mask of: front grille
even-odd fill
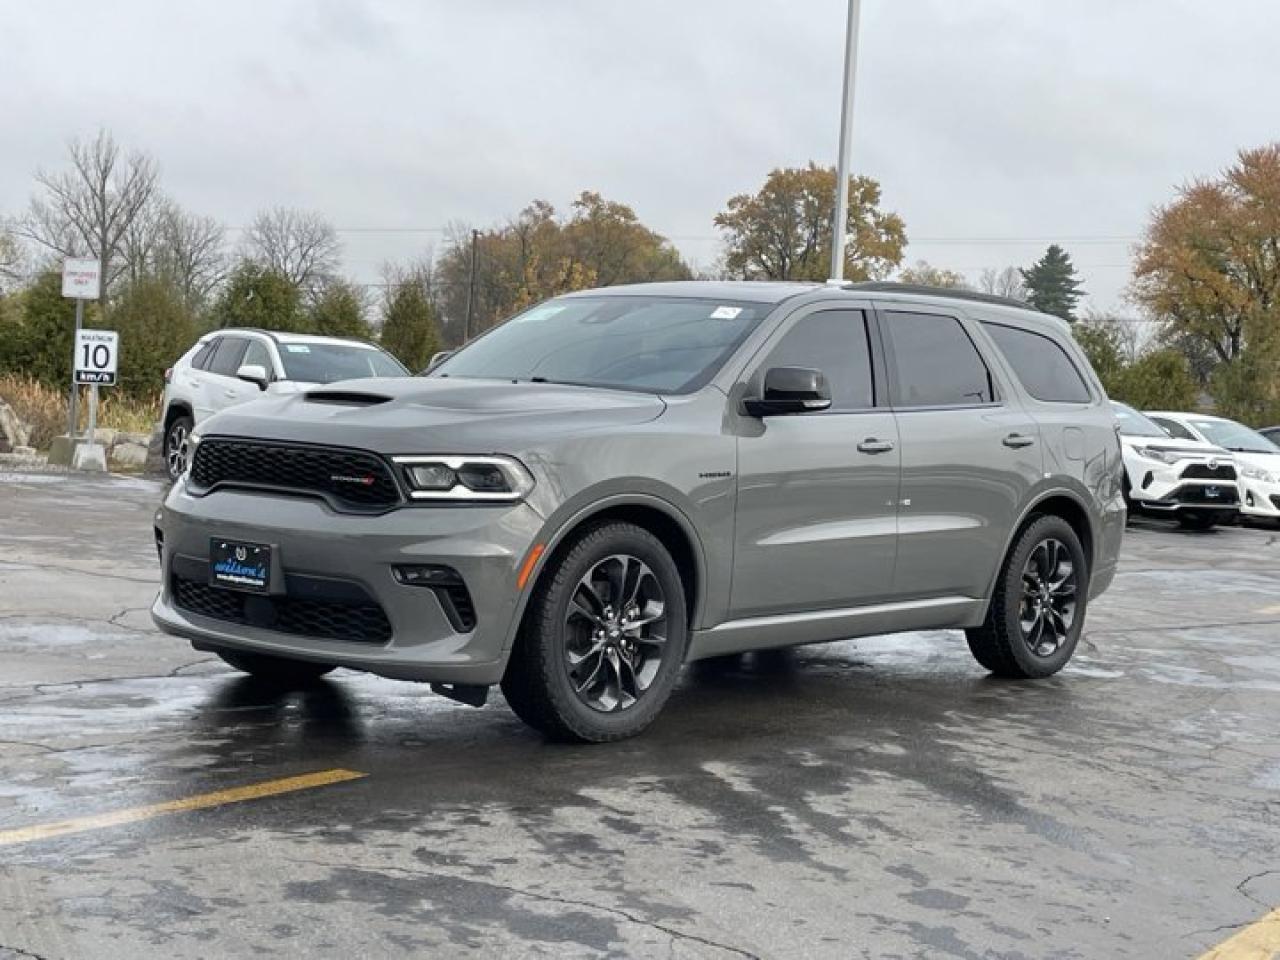
[[[1222,464],[1212,468],[1205,464],[1192,464],[1183,470],[1181,477],[1185,479],[1198,479],[1232,481],[1236,480],[1237,474],[1233,464]]]
[[[196,492],[206,492],[220,486],[257,488],[321,496],[341,508],[373,511],[386,509],[400,502],[400,494],[387,464],[376,455],[347,449],[284,443],[211,437],[203,440],[196,448],[189,481]]]
[[[285,596],[249,594],[213,587],[206,583],[174,574],[171,579],[172,594],[178,607],[195,614],[235,624],[253,626],[301,636],[355,643],[386,644],[392,637],[391,626],[381,606],[364,594],[365,602],[339,601]]]

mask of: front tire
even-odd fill
[[[284,686],[307,686],[335,669],[334,665],[276,657],[268,655],[238,651],[218,651],[218,656],[229,665],[258,679]]]
[[[1001,570],[984,625],[965,631],[970,649],[977,662],[997,676],[1015,679],[1044,678],[1059,672],[1071,658],[1082,632],[1089,587],[1089,566],[1075,529],[1061,517],[1049,515],[1034,519],[1015,541]]]
[[[525,722],[553,739],[595,743],[616,741],[638,734],[652,723],[670,695],[683,664],[687,641],[687,618],[684,588],[677,566],[663,544],[647,530],[626,522],[606,522],[586,528],[547,566],[534,593],[501,687],[510,707]]]
[[[194,424],[192,417],[184,414],[173,419],[166,430],[164,444],[164,453],[166,472],[171,482],[176,482],[187,467],[189,440]]]

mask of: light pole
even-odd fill
[[[850,156],[852,144],[852,128],[858,37],[861,0],[849,0],[845,55],[845,80],[843,93],[837,170],[836,205],[833,223],[832,254],[830,277],[835,280],[843,280],[846,239],[846,222],[848,218],[848,182],[850,174]]]

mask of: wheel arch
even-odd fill
[[[1088,561],[1091,575],[1096,563],[1096,531],[1087,506],[1078,494],[1065,488],[1056,488],[1044,491],[1025,508],[1012,528],[1000,556],[1000,560],[987,590],[983,613],[984,619],[998,578],[1003,570],[1010,551],[1028,525],[1040,516],[1058,516],[1070,525],[1079,539]]]
[[[572,541],[575,533],[590,524],[613,520],[628,522],[647,530],[661,541],[677,565],[685,590],[686,608],[691,631],[699,621],[705,596],[706,562],[701,540],[691,520],[674,504],[653,495],[631,494],[607,497],[579,510],[562,523],[551,536],[541,540],[543,547],[535,562],[527,588],[523,590],[506,645],[506,652],[511,649],[527,615],[529,600]]]
[[[190,404],[183,400],[175,400],[170,402],[165,411],[162,426],[166,436],[173,422],[180,416],[184,415],[190,418],[194,421],[194,411]]]

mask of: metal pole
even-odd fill
[[[95,442],[96,427],[98,403],[98,394],[99,388],[97,383],[92,383],[90,389],[88,423],[88,430],[87,437],[90,444]]]
[[[843,92],[837,174],[835,216],[833,222],[832,255],[830,278],[837,280],[843,279],[848,211],[848,183],[850,175],[850,157],[852,145],[852,129],[860,7],[860,0],[849,0],[845,56],[845,83]]]
[[[73,336],[72,381],[70,392],[68,435],[73,438],[77,435],[79,419],[79,387],[75,380],[76,357],[75,353],[79,331],[82,327],[84,302],[82,298],[76,298],[75,328],[76,332]]]
[[[477,263],[477,243],[479,234],[478,230],[472,229],[471,234],[471,245],[470,268],[464,332],[464,344],[470,340],[472,323],[474,295]]]

